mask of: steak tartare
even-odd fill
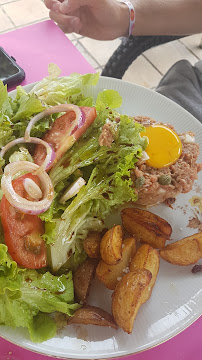
[[[182,153],[178,160],[173,164],[167,167],[159,168],[155,168],[147,165],[146,160],[140,159],[136,164],[135,169],[131,171],[131,177],[133,181],[135,191],[138,193],[138,197],[137,204],[145,206],[150,206],[165,202],[170,205],[175,201],[177,194],[190,192],[197,177],[197,173],[202,169],[202,164],[196,163],[199,153],[199,145],[195,142],[194,135],[191,131],[183,134],[178,134],[181,140],[182,146]],[[142,124],[146,127],[157,123],[152,118],[139,116],[134,118],[134,120]],[[173,130],[174,130],[172,126],[167,124],[163,124],[158,122],[158,124],[165,125]]]

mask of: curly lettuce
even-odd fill
[[[39,217],[45,222],[45,231],[43,237],[46,242],[48,249],[50,264],[54,273],[66,269],[75,269],[86,257],[82,244],[89,231],[93,230],[102,231],[106,217],[116,208],[128,201],[136,201],[137,196],[134,190],[130,174],[146,145],[145,139],[139,135],[143,127],[128,116],[120,114],[117,110],[122,105],[122,99],[119,93],[113,90],[105,90],[98,93],[97,100],[93,98],[91,88],[97,84],[100,74],[73,74],[67,77],[59,78],[52,73],[36,85],[28,94],[21,86],[17,87],[17,92],[14,99],[10,98],[5,87],[0,82],[0,148],[11,140],[23,136],[26,126],[34,115],[53,105],[67,103],[73,103],[79,106],[96,106],[97,117],[92,125],[55,165],[49,174],[53,184],[55,193],[54,200],[50,208]],[[72,283],[71,276],[68,272],[68,279],[56,277],[48,272],[42,275],[33,270],[29,276],[34,276],[30,283],[23,277],[31,270],[24,270],[17,268],[13,282],[17,287],[16,292],[11,299],[22,302],[26,316],[26,322],[21,313],[22,324],[20,325],[20,317],[13,320],[13,311],[4,307],[8,305],[11,310],[10,296],[2,306],[1,321],[6,324],[6,317],[2,314],[6,313],[11,326],[26,326],[29,330],[33,340],[36,326],[46,314],[41,297],[42,281],[47,282],[45,293],[47,297],[46,302],[50,311],[59,311],[67,313],[74,308],[73,298],[63,301],[61,294],[56,296],[57,291],[52,291],[48,286],[53,282],[64,281],[67,289]],[[64,204],[60,204],[60,199],[67,187],[76,180],[80,175],[85,179],[86,184],[77,195]],[[5,162],[23,159],[31,160],[32,148],[23,145],[16,148],[6,154]],[[59,114],[53,114],[39,121],[33,126],[31,135],[41,138]],[[100,146],[99,138],[106,123],[114,137],[111,146]],[[31,292],[37,305],[33,308]],[[4,167],[4,160],[0,158],[0,166]],[[11,268],[8,260],[6,267]],[[4,300],[7,292],[2,294]],[[50,316],[47,321],[53,321]],[[20,306],[17,301],[16,308]],[[30,311],[34,314],[31,318]],[[10,277],[6,275],[8,282]],[[27,291],[27,297],[23,296]],[[18,299],[16,294],[21,295]],[[33,283],[37,286],[32,287]]]
[[[56,335],[56,323],[52,314],[58,312],[71,316],[76,309],[80,306],[74,302],[74,291],[72,277],[72,272],[58,276],[54,276],[48,271],[42,274],[34,270],[22,269],[17,266],[16,262],[11,259],[7,252],[7,248],[4,244],[0,244],[0,325],[4,325],[14,327],[24,327],[28,329],[32,341],[37,342],[42,342]]]
[[[140,136],[142,126],[135,123],[130,117],[123,115],[119,116],[119,122],[117,126],[117,112],[107,107],[103,103],[103,110],[98,111],[98,116],[94,124],[82,138],[73,146],[50,172],[51,179],[56,189],[60,189],[54,200],[55,206],[65,188],[59,186],[70,180],[76,171],[80,170],[87,183],[72,200],[71,202],[66,204],[66,208],[60,217],[57,227],[54,227],[54,243],[50,247],[51,266],[54,271],[58,270],[78,248],[82,251],[81,240],[84,240],[90,230],[94,230],[101,231],[104,226],[104,221],[113,209],[129,201],[137,201],[137,196],[133,188],[130,173],[141,156],[142,151],[146,146],[145,139]],[[114,140],[111,147],[103,146],[99,146],[99,138],[102,128],[106,121],[113,127],[114,135]]]

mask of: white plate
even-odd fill
[[[65,358],[84,359],[91,359],[117,357],[132,354],[153,347],[174,336],[187,327],[201,315],[202,309],[202,282],[201,274],[191,274],[192,266],[184,267],[176,267],[161,260],[159,275],[150,300],[141,307],[135,321],[133,334],[128,335],[121,330],[115,330],[92,326],[69,326],[62,330],[56,337],[41,344],[35,344],[30,341],[25,330],[0,327],[0,335],[21,346],[39,353]],[[202,125],[191,115],[173,102],[153,91],[133,84],[114,79],[101,77],[97,86],[92,89],[92,93],[96,96],[101,89],[115,89],[122,95],[123,101],[121,112],[130,115],[145,115],[153,117],[157,121],[173,124],[177,132],[192,131],[196,133],[196,141],[200,143],[201,151],[199,162],[202,162]],[[193,209],[188,200],[194,195],[202,195],[202,172],[199,177],[191,193],[178,196],[173,210],[163,205],[154,207],[150,210],[164,217],[173,227],[172,239],[177,240],[198,231],[187,227],[189,219],[193,217]],[[89,300],[90,304],[99,306],[106,310],[110,311],[111,293],[95,281]],[[121,221],[116,213],[109,219],[112,223]],[[29,91],[33,85],[24,87]]]

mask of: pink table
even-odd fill
[[[83,74],[95,72],[94,70],[62,32],[52,21],[46,21],[41,23],[0,35],[0,45],[6,50],[8,54],[13,56],[21,67],[25,70],[26,77],[22,84],[25,85],[39,80],[48,75],[48,64],[52,62],[57,64],[62,70],[62,75],[68,75],[75,71]],[[202,317],[192,325],[174,338],[152,349],[136,355],[125,357],[125,360],[202,360]],[[23,349],[0,338],[0,360],[49,360],[50,357],[39,355]]]
[[[68,75],[74,72],[77,72],[82,74],[95,72],[95,71],[75,47],[63,32],[55,25],[53,21],[49,20],[4,34],[0,35],[0,46],[4,48],[7,53],[15,58],[17,63],[24,69],[26,75],[25,79],[20,85],[24,85],[32,83],[40,80],[44,77],[48,76],[48,63],[54,63],[58,65],[62,71],[60,76]]]
[[[150,350],[134,355],[129,356],[122,359],[124,360],[201,360],[202,356],[202,318],[201,318],[195,322],[195,323],[178,335],[172,339]],[[52,358],[41,355],[35,354],[31,352],[20,348],[2,339],[0,342],[0,360],[58,360],[58,358]]]

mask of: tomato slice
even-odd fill
[[[46,133],[43,138],[43,140],[50,144],[53,148],[56,154],[56,157],[53,163],[48,169],[49,171],[53,164],[61,158],[68,149],[72,146],[74,142],[80,138],[80,137],[94,121],[96,117],[96,109],[92,107],[81,107],[81,109],[84,114],[84,122],[81,127],[76,126],[71,135],[69,133],[69,129],[72,123],[75,119],[75,112],[71,111],[61,116],[55,120],[50,129]],[[41,165],[45,159],[46,155],[46,148],[42,145],[37,145],[35,150],[34,157],[34,162],[39,165]],[[73,137],[71,136],[73,133]]]
[[[44,232],[44,224],[38,216],[34,215],[25,214],[10,205],[4,194],[0,204],[0,213],[4,234],[5,244],[7,245],[9,254],[17,264],[25,268],[36,269],[48,266],[47,265],[46,245],[41,236]],[[39,180],[37,176],[30,174],[26,174],[13,181],[14,190],[21,196],[28,199],[28,195],[24,188],[23,181],[25,178],[29,178],[36,182],[39,186]]]

